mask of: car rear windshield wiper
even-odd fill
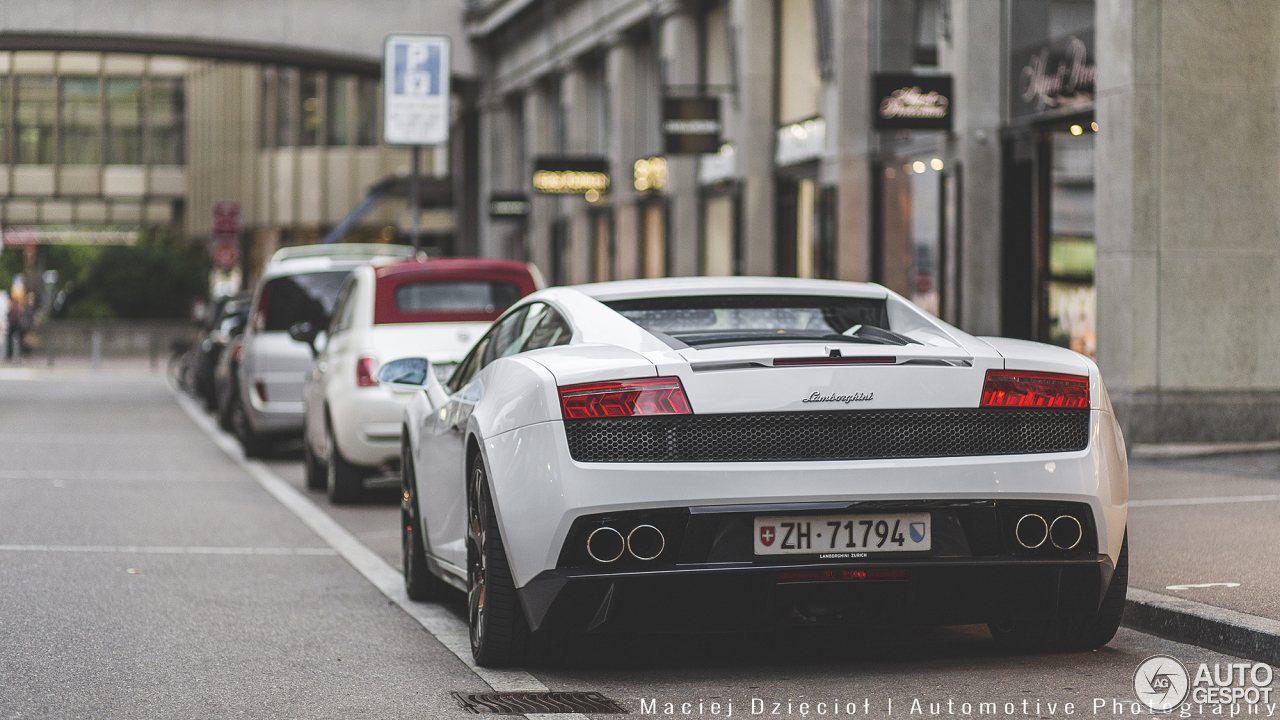
[[[843,336],[861,339],[865,341],[869,341],[895,345],[923,344],[904,335],[882,328],[864,325],[854,325],[842,333]]]

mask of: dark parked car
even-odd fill
[[[201,400],[207,409],[214,410],[217,405],[214,383],[214,371],[220,357],[231,338],[242,333],[247,322],[252,296],[246,293],[218,298],[210,306],[205,321],[201,324],[196,341],[183,358],[179,376],[183,388],[192,395]]]

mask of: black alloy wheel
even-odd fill
[[[467,550],[468,598],[468,615],[472,653],[477,664],[486,667],[500,667],[518,664],[524,661],[530,635],[526,619],[518,598],[500,534],[482,461],[476,457],[470,473],[468,487]]]
[[[331,419],[326,418],[326,483],[328,499],[335,504],[346,504],[358,501],[363,493],[363,478],[364,474],[360,468],[348,462],[343,458],[335,438]]]
[[[401,479],[401,525],[403,570],[406,592],[410,599],[416,601],[429,601],[441,599],[448,587],[442,580],[434,575],[428,566],[423,533],[410,445],[407,439],[402,442]]]

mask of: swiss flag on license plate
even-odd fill
[[[760,535],[760,540],[763,545],[767,547],[771,546],[775,540],[776,534],[774,526],[764,526],[759,529]]]

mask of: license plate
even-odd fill
[[[930,513],[896,513],[891,514],[834,515],[826,516],[759,516],[755,518],[754,553],[760,555],[818,554],[829,559],[864,557],[869,553],[926,551],[931,549]]]

